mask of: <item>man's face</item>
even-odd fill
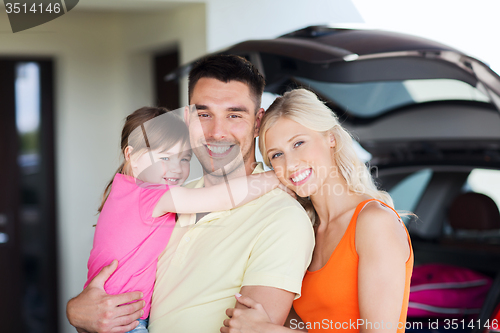
[[[228,175],[237,170],[242,170],[238,176],[244,175],[243,169],[247,174],[251,173],[255,161],[254,138],[258,136],[260,121],[264,113],[264,109],[258,109],[251,97],[249,87],[244,83],[237,81],[231,81],[227,83],[211,78],[201,78],[194,87],[190,102],[196,106],[196,111],[190,113],[189,129],[191,143],[194,152],[206,173],[216,177],[223,177],[223,170]]]

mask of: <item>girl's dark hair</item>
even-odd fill
[[[130,168],[130,161],[125,160],[125,150],[129,145],[133,148],[131,155],[138,157],[150,150],[156,150],[162,148],[162,150],[167,150],[179,143],[186,145],[189,141],[188,129],[181,117],[163,107],[142,107],[131,114],[126,118],[121,137],[121,150],[123,161],[114,174],[119,174],[132,175]],[[101,204],[97,212],[101,212],[110,192],[114,177],[111,180],[107,185],[104,191]]]

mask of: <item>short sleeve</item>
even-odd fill
[[[142,188],[139,198],[139,209],[141,218],[144,223],[151,223],[155,220],[152,216],[153,211],[160,198],[162,197],[164,193],[168,191],[170,187],[165,184],[157,184]]]
[[[269,221],[261,232],[253,248],[249,258],[242,285],[256,285],[267,286],[282,289],[296,294],[296,298],[300,297],[301,285],[306,270],[310,263],[314,246],[314,232],[311,223],[304,210],[299,207],[287,207],[268,217]]]

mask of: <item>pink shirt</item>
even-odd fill
[[[153,209],[160,198],[170,187],[165,184],[159,184],[137,183],[135,178],[120,174],[116,174],[114,178],[111,191],[99,217],[94,236],[93,246],[88,263],[88,279],[85,288],[104,266],[109,265],[115,258],[119,262],[118,267],[105,284],[104,288],[108,294],[117,294],[135,291],[142,291],[144,295],[143,299],[146,303],[142,319],[148,318],[157,268],[157,258],[165,248],[175,225],[175,214],[171,213],[156,218],[152,217]]]

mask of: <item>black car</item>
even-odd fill
[[[500,302],[500,116],[500,77],[484,63],[448,46],[426,39],[387,31],[338,29],[324,26],[313,26],[269,40],[251,40],[240,43],[220,52],[241,55],[254,63],[266,79],[266,94],[274,96],[296,87],[306,87],[320,96],[370,155],[369,164],[381,187],[392,194],[397,210],[414,212],[418,218],[407,218],[406,222],[412,237],[416,265],[435,263],[464,267],[484,274],[492,279],[493,283],[481,307],[474,313],[450,314],[450,318],[479,320],[483,322],[492,317],[494,309]],[[464,331],[482,331],[484,325],[469,326],[461,324],[455,328]],[[190,68],[190,63],[166,77],[170,79],[186,74]]]

